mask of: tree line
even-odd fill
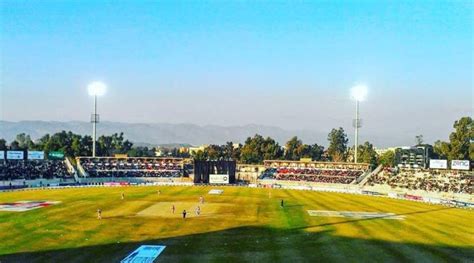
[[[461,117],[460,119],[455,121],[453,125],[454,130],[450,133],[448,141],[437,140],[433,146],[433,158],[445,159],[449,162],[452,160],[474,160],[474,123],[472,117]],[[378,157],[380,163],[386,166],[394,166],[395,158],[395,154],[393,151],[389,151]],[[418,134],[415,138],[416,145],[424,145],[423,136]]]
[[[67,157],[88,156],[92,156],[92,137],[88,135],[83,136],[69,131],[62,131],[51,135],[47,134],[34,141],[32,140],[30,135],[23,133],[18,134],[12,142],[8,145],[5,139],[0,139],[0,150],[30,150],[43,151],[47,154],[52,151],[59,151],[64,153]],[[96,152],[97,156],[113,156],[116,154],[126,154],[131,157],[150,157],[155,156],[156,147],[136,146],[131,142],[124,138],[124,132],[108,135],[103,135],[98,137],[96,143]],[[179,152],[179,149],[163,149],[164,155],[179,157],[189,157],[189,154]]]
[[[203,149],[193,153],[193,158],[201,160],[210,159],[233,159],[246,164],[259,164],[266,160],[299,160],[303,158],[307,158],[316,161],[331,161],[340,162],[351,161],[353,157],[354,147],[348,147],[348,137],[343,128],[341,127],[336,129],[332,129],[327,137],[329,145],[326,150],[324,146],[317,144],[305,144],[296,136],[292,137],[282,146],[269,136],[265,138],[258,134],[252,137],[248,137],[243,144],[234,145],[231,141],[223,145],[210,145]],[[370,142],[366,142],[358,147],[358,158],[360,162],[364,162],[375,165],[377,164],[377,155],[374,147]]]
[[[247,164],[258,164],[266,160],[299,160],[303,158],[309,158],[316,161],[352,162],[354,154],[354,146],[350,147],[348,137],[345,130],[341,127],[332,129],[327,136],[328,148],[318,144],[304,144],[302,140],[295,136],[291,138],[282,146],[276,141],[270,137],[264,137],[258,134],[247,138],[244,143],[235,145],[231,142],[221,145],[210,145],[201,150],[193,152],[192,156],[187,152],[181,151],[177,148],[160,149],[165,156],[178,157],[192,157],[199,160],[212,159],[232,159]],[[47,152],[54,151],[61,151],[67,156],[73,157],[78,156],[92,156],[92,137],[88,135],[83,136],[72,132],[62,131],[51,135],[47,134],[35,141],[31,139],[30,135],[23,133],[17,135],[8,147],[5,139],[0,139],[0,150],[38,150]],[[454,131],[450,134],[448,142],[437,140],[433,148],[436,157],[449,160],[460,159],[467,159],[474,160],[474,125],[471,117],[462,117],[453,124]],[[152,148],[137,146],[125,138],[123,133],[115,133],[111,135],[102,135],[96,140],[97,156],[112,156],[116,154],[127,154],[131,157],[148,157],[155,156],[156,147]],[[392,150],[378,156],[373,145],[368,141],[358,146],[358,161],[374,165],[381,164],[388,166],[394,166],[395,154]],[[423,143],[423,135],[416,135],[417,144]]]
[[[192,155],[186,152],[181,152],[178,148],[160,149],[165,156],[180,157],[192,157],[199,160],[208,159],[233,159],[246,164],[257,164],[269,159],[299,160],[303,157],[318,161],[346,161],[349,151],[347,135],[342,127],[331,131],[328,136],[329,146],[327,150],[321,145],[315,144],[309,145],[304,143],[296,136],[292,138],[282,147],[274,139],[257,134],[247,138],[244,144],[238,144],[236,148],[231,141],[223,145],[210,145]],[[71,157],[92,155],[92,137],[88,135],[83,136],[69,131],[62,131],[51,135],[47,134],[37,140],[33,141],[29,135],[24,133],[18,134],[8,147],[5,139],[0,139],[0,150],[38,150],[47,153],[51,151],[60,151]],[[142,156],[147,157],[155,156],[156,148],[134,146],[132,142],[124,138],[124,133],[115,133],[111,135],[103,135],[98,138],[96,144],[97,156],[112,156],[116,154],[127,154],[132,157]],[[367,142],[360,146],[360,162],[370,161],[376,156],[373,145]]]
[[[472,117],[463,117],[454,122],[453,126],[454,130],[449,136],[449,141],[445,141],[437,140],[434,144],[433,149],[439,158],[450,160],[474,160],[474,123]]]
[[[30,135],[23,133],[17,135],[8,148],[11,150],[34,150],[43,151],[48,154],[51,151],[61,151],[67,156],[73,157],[78,156],[88,156],[92,155],[92,137],[88,135],[83,136],[72,132],[62,131],[51,135],[47,134],[35,141],[31,139]],[[112,156],[118,153],[127,153],[133,150],[133,143],[125,139],[123,133],[115,133],[109,136],[103,135],[99,137],[96,142],[96,147],[97,155],[102,156]],[[0,139],[0,150],[7,149],[6,141],[4,139]]]

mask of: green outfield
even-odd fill
[[[208,195],[208,191],[217,187],[194,186],[190,187],[131,187],[40,190],[0,193],[0,203],[30,200],[62,201],[58,204],[25,212],[0,212],[0,262],[118,262],[142,244],[159,244],[167,246],[156,262],[370,262],[414,261],[419,262],[474,262],[474,211],[378,197],[290,190],[273,190],[238,187],[223,187],[224,193],[220,195]],[[394,213],[404,219],[330,217],[310,216],[307,210],[320,210]],[[188,211],[189,218],[182,220],[181,213],[184,208]],[[198,204],[201,208],[201,216],[196,216],[194,211]],[[96,210],[101,208],[103,219],[98,220]],[[199,204],[199,196],[204,196],[204,204]],[[280,199],[285,200],[285,207],[280,207]],[[177,209],[174,215],[171,209],[174,204]],[[125,199],[120,199],[123,191]]]

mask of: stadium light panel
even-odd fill
[[[88,92],[90,96],[101,96],[105,94],[106,90],[106,86],[104,83],[96,81],[90,84],[89,84],[88,88]]]
[[[354,100],[359,101],[364,101],[367,95],[368,91],[366,86],[364,85],[357,85],[353,87],[351,91],[351,96]]]

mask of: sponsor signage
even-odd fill
[[[209,183],[214,184],[229,184],[229,175],[227,174],[210,174],[209,177]]]
[[[0,160],[6,159],[5,158],[5,151],[0,151]]]
[[[423,197],[423,201],[436,204],[441,204],[441,199],[437,198],[427,197]]]
[[[153,245],[141,245],[141,246],[128,255],[128,256],[121,261],[121,263],[126,263],[145,262],[154,262],[157,257],[161,254],[166,247],[167,246]]]
[[[341,211],[321,210],[307,210],[307,211],[310,216],[325,217],[342,217],[346,218],[369,219],[377,218],[381,219],[385,219],[404,220],[406,216],[402,215],[398,215],[394,213],[369,212],[351,211]]]
[[[447,160],[435,159],[430,159],[429,167],[432,169],[447,169]]]
[[[405,199],[412,200],[422,200],[424,199],[420,196],[405,194],[404,197]]]
[[[64,159],[64,153],[59,151],[53,151],[48,153],[48,159]]]
[[[27,159],[32,160],[43,160],[44,158],[44,152],[42,151],[28,151],[27,154]]]
[[[24,152],[22,151],[7,151],[7,156],[6,156],[8,160],[23,160],[24,158]]]
[[[209,191],[208,194],[215,195],[220,195],[225,191],[218,189],[213,189]]]
[[[117,158],[127,158],[128,156],[128,154],[114,154],[114,157]]]
[[[129,182],[125,182],[124,181],[120,182],[104,182],[103,185],[106,186],[120,186],[129,185]]]
[[[452,160],[451,163],[451,169],[458,170],[470,170],[470,161],[468,160]]]
[[[18,202],[6,203],[0,203],[0,211],[21,212],[23,212],[41,208],[60,203],[59,201],[16,201]]]

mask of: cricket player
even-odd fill
[[[201,212],[200,206],[197,206],[196,211],[196,215],[199,216],[200,216],[200,212]]]

